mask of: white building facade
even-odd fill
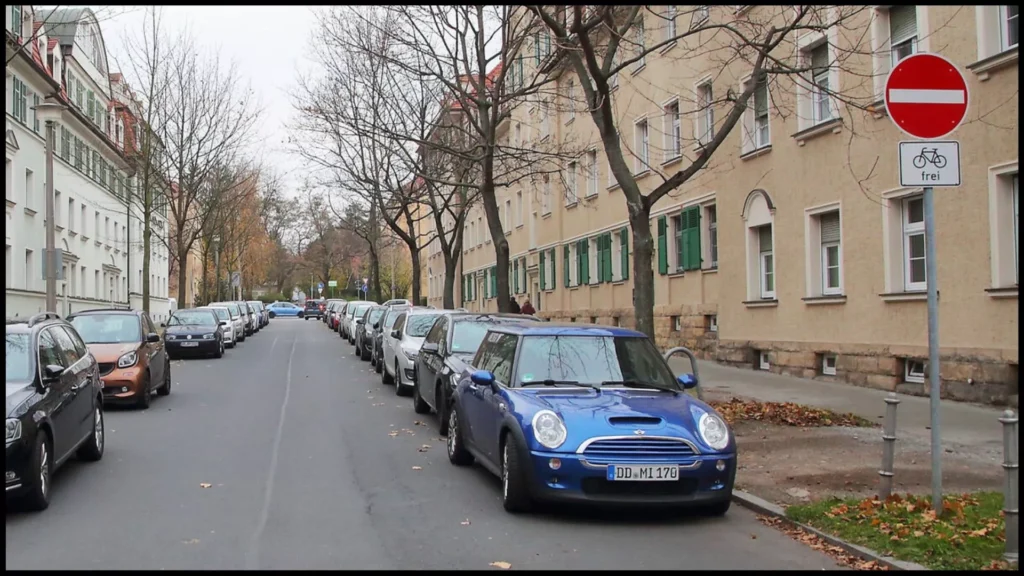
[[[37,12],[30,6],[5,6],[8,65],[6,69],[6,187],[6,297],[6,316],[27,316],[45,309],[44,255],[45,251],[46,125],[35,117],[34,106],[49,100],[67,106],[54,126],[54,217],[59,264],[58,269],[58,313],[64,315],[81,310],[106,307],[141,308],[141,299],[131,295],[141,291],[142,247],[138,215],[129,211],[134,183],[132,163],[115,136],[117,124],[111,106],[112,91],[105,47],[95,15],[88,9],[57,9],[53,14]],[[151,263],[152,285],[151,313],[155,320],[167,317],[167,258],[154,257]],[[165,217],[160,228],[166,236],[167,227]]]

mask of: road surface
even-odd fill
[[[691,518],[679,513],[601,513],[560,510],[513,517],[501,508],[499,481],[479,467],[457,468],[449,465],[434,417],[414,415],[410,399],[395,396],[393,386],[383,386],[369,365],[353,356],[352,347],[318,321],[280,318],[221,359],[177,361],[172,365],[174,388],[170,397],[154,397],[150,410],[110,409],[107,415],[107,449],[102,461],[91,465],[73,460],[55,475],[50,509],[41,513],[6,514],[6,567],[10,569],[493,569],[491,563],[508,563],[512,569],[832,569],[833,560],[758,522],[750,511],[734,506],[724,518]]]

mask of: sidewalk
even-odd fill
[[[881,424],[888,392],[846,384],[806,379],[720,365],[709,361],[698,361],[700,382],[707,399],[725,400],[734,395],[760,401],[791,402],[843,413],[849,412]],[[940,423],[943,445],[947,452],[970,453],[1001,461],[1002,455],[1002,426],[997,420],[1005,409],[945,400],[941,401]],[[897,437],[911,436],[916,440],[928,441],[930,437],[930,407],[928,398],[902,394],[897,394],[900,401],[897,412]],[[686,368],[688,362],[676,355],[670,363]]]

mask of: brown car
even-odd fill
[[[84,311],[73,314],[68,319],[81,336],[98,363],[101,379],[104,385],[103,396],[105,402],[131,403],[143,410],[149,406],[151,393],[154,389],[163,397],[171,392],[171,369],[164,345],[163,339],[147,313],[133,310],[101,309]]]

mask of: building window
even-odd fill
[[[901,60],[917,52],[918,34],[916,6],[892,6],[889,10],[889,30],[891,54],[891,65],[895,66]]]
[[[711,205],[705,208],[705,218],[707,223],[708,235],[708,260],[712,269],[717,269],[718,265],[718,252],[717,211],[716,205]]]
[[[539,108],[541,116],[541,135],[540,139],[542,140],[550,136],[550,113],[549,104],[546,100],[542,100],[539,105]]]
[[[35,189],[34,172],[30,169],[25,169],[25,208],[34,209],[35,201]]]
[[[636,154],[635,173],[640,174],[649,170],[649,127],[647,119],[641,119],[635,125],[635,144]]]
[[[568,116],[568,120],[573,120],[576,114],[575,105],[575,85],[574,80],[570,78],[568,81],[567,90]]]
[[[30,290],[34,289],[33,280],[42,272],[35,269],[34,254],[32,250],[26,248],[25,255],[25,289]]]
[[[541,209],[542,207],[542,215],[547,215],[551,213],[551,187],[552,187],[550,175],[544,175],[544,184],[542,194]]]
[[[634,72],[638,71],[644,67],[646,63],[646,57],[645,53],[646,49],[645,36],[645,27],[643,18],[641,13],[634,24],[634,31],[637,54],[640,58],[634,65]]]
[[[678,215],[673,217],[676,263],[676,271],[697,270],[701,268],[702,255],[700,241],[700,220],[701,206],[694,206],[684,210]]]
[[[1014,287],[1019,284],[1019,179],[1017,161],[990,168],[989,173],[989,215],[992,228],[990,232],[992,272],[992,288],[1005,288]]]
[[[504,206],[503,230],[507,235],[511,230],[512,221],[511,216],[511,200],[506,200]]]
[[[588,197],[596,196],[598,192],[597,180],[598,176],[597,171],[597,154],[596,150],[591,150],[586,152],[586,193]]]
[[[772,226],[771,224],[758,227],[759,269],[760,291],[760,295],[762,299],[774,299],[776,296],[775,283],[775,273],[773,247]]]
[[[710,6],[706,5],[696,6],[694,8],[691,23],[691,30],[706,22],[710,16]]]
[[[664,128],[665,140],[664,145],[666,162],[681,157],[681,123],[679,101],[675,100],[664,107]]]
[[[836,376],[837,355],[833,354],[822,354],[822,374],[825,375]]]
[[[665,30],[665,36],[664,40],[669,41],[676,37],[677,33],[677,27],[676,18],[678,11],[678,6],[670,5],[665,7],[665,16],[666,21]]]
[[[758,368],[765,371],[770,370],[770,366],[769,353],[764,350],[757,350],[756,352],[758,364]]]
[[[83,202],[80,208],[80,222],[81,228],[80,232],[83,237],[86,236],[87,230],[87,207]],[[81,294],[84,295],[84,290]]]
[[[568,165],[566,172],[566,180],[567,192],[565,202],[566,206],[570,206],[576,204],[578,200],[577,189],[577,170],[578,166],[576,161],[571,161]]]
[[[524,221],[524,211],[523,196],[522,191],[517,191],[516,196],[516,226],[519,227],[523,225]]]
[[[713,88],[711,82],[707,82],[697,87],[697,121],[695,122],[696,136],[699,144],[706,145],[711,142],[714,134]]]
[[[903,244],[904,286],[905,291],[923,291],[927,289],[926,276],[926,246],[923,209],[923,197],[919,196],[902,199]]]
[[[754,105],[754,142],[755,150],[770,145],[769,96],[766,78],[758,82],[753,95]]]
[[[67,215],[68,219],[68,230],[71,232],[75,232],[75,203],[73,199],[69,197],[68,202],[68,211]]]
[[[481,246],[483,243],[484,236],[488,234],[483,224],[483,218],[478,216],[477,223],[477,230],[478,234],[477,241],[477,246]]]
[[[810,103],[811,107],[811,118],[814,125],[830,120],[832,116],[830,98],[830,92],[832,88],[829,83],[829,64],[828,45],[827,41],[809,51],[811,95]]]
[[[926,363],[920,360],[908,358],[904,360],[904,381],[908,383],[919,383],[923,384],[926,376]]]
[[[681,331],[682,326],[681,323],[681,317],[677,315],[673,315],[675,316],[671,316],[671,321],[672,331],[678,332]]]
[[[1019,26],[1018,22],[1019,6],[1012,5],[998,7],[1000,11],[1001,37],[1001,44],[1004,51],[1018,45],[1019,37]]]
[[[718,332],[718,321],[717,314],[705,315],[706,331],[716,333]]]
[[[33,131],[38,134],[40,131],[40,124],[37,113],[37,109],[40,104],[40,99],[38,94],[33,94],[33,107],[32,114],[33,126]],[[43,52],[45,53],[45,49]]]
[[[840,234],[840,214],[837,210],[818,216],[820,232],[821,272],[822,294],[830,295],[842,293]]]
[[[13,105],[12,112],[15,119],[24,124],[27,118],[27,91],[26,84],[15,75],[12,79],[13,91]]]
[[[54,192],[54,225],[58,228],[62,228],[61,217],[62,217],[61,210],[61,192],[56,190]]]

